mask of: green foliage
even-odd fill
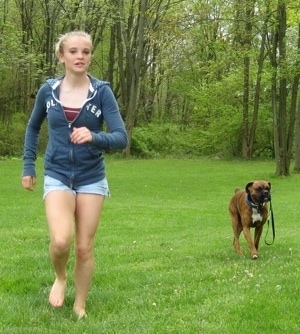
[[[134,131],[132,141],[132,154],[142,157],[157,157],[167,155],[171,155],[176,154],[176,146],[178,149],[178,145],[180,134],[180,130],[178,126],[171,124],[165,124],[161,125],[153,124],[149,124],[151,125],[140,128],[135,128]]]
[[[23,152],[24,142],[24,138],[27,122],[29,116],[23,113],[19,112],[12,115],[10,121],[0,123],[0,157],[8,156],[11,157],[18,157],[22,156]],[[44,124],[42,128],[39,140],[38,153],[42,154],[45,149],[47,141],[47,133],[46,124]]]
[[[173,116],[169,117],[175,124],[155,124],[137,128],[134,129],[131,152],[135,155],[146,157],[151,157],[159,154],[161,156],[175,156],[179,155],[188,156],[210,156],[214,155],[226,157],[241,157],[242,137],[242,78],[239,71],[233,71],[230,76],[224,77],[221,81],[213,82],[200,86],[196,85],[194,80],[189,80],[195,84],[194,88],[189,87],[189,91],[184,91],[188,98],[188,102],[193,111],[185,116],[185,126],[181,125],[179,119]],[[175,81],[173,88],[178,96],[182,85],[188,87],[188,76],[181,76],[180,80]],[[262,140],[258,145],[266,146],[265,140]],[[173,109],[167,112],[172,115]],[[257,151],[261,151],[260,146]]]
[[[183,127],[173,124],[150,124],[147,126],[134,128],[131,150],[132,155],[145,158],[164,157],[202,157],[213,156],[226,158],[241,157],[242,137],[242,124],[240,114],[230,109],[223,108],[215,113],[219,113],[219,117],[211,117],[210,121],[200,115],[192,127]],[[265,112],[260,115],[253,155],[255,157],[265,157],[269,158],[274,157],[272,125],[272,120],[268,112]]]
[[[230,158],[233,157],[240,157],[242,136],[241,129],[241,123],[238,113],[233,118],[225,117],[213,118],[204,126],[200,124],[205,122],[204,118],[198,125],[194,124],[193,127],[182,127],[178,125],[169,123],[165,124],[150,124],[147,126],[135,128],[133,134],[131,155],[138,157],[148,158],[167,157],[195,157],[214,156]],[[20,157],[23,153],[24,137],[27,122],[29,116],[22,113],[17,113],[12,116],[11,122],[4,122],[0,124],[0,156]],[[256,139],[254,157],[273,157],[273,146],[272,121],[267,112],[261,113],[258,129],[259,134]],[[46,147],[48,138],[46,121],[41,130],[38,149],[38,154],[43,154]],[[222,110],[225,114],[227,110]]]
[[[197,156],[219,155],[229,157],[241,157],[243,131],[243,83],[245,75],[243,71],[244,55],[248,56],[250,61],[249,78],[249,118],[253,107],[253,95],[257,78],[259,53],[264,24],[270,37],[278,23],[276,19],[277,2],[257,2],[252,12],[251,48],[242,48],[245,31],[244,20],[240,19],[250,3],[244,2],[228,2],[225,7],[221,1],[173,1],[161,0],[151,3],[146,11],[147,25],[145,32],[144,54],[141,72],[136,74],[141,80],[139,91],[131,90],[132,60],[136,57],[139,26],[139,9],[142,2],[121,2],[118,6],[114,0],[77,1],[71,0],[59,1],[49,0],[44,3],[39,1],[0,1],[0,45],[0,116],[2,123],[0,127],[0,155],[19,155],[22,150],[23,130],[25,126],[18,113],[30,113],[31,97],[47,76],[61,74],[61,67],[57,66],[53,48],[59,34],[74,29],[85,29],[91,33],[94,43],[94,51],[91,74],[110,82],[122,109],[122,115],[129,125],[127,101],[133,101],[135,94],[140,98],[132,123],[137,127],[133,132],[131,152],[135,155],[145,157],[188,155]],[[273,156],[273,126],[270,108],[273,68],[269,58],[275,39],[270,38],[265,52],[261,86],[259,94],[259,123],[257,128],[253,156]],[[297,44],[299,13],[296,0],[288,2],[286,41],[286,64],[281,63],[277,78],[287,76],[287,100],[290,101],[291,83],[299,68],[297,61],[299,57]],[[120,20],[123,16],[126,33],[120,33]],[[43,132],[39,152],[43,152],[46,136]],[[17,113],[13,121],[14,127],[11,126],[11,115]]]
[[[12,115],[10,122],[2,122],[0,126],[0,156],[21,156],[23,151],[24,137],[26,122],[26,116],[22,113],[16,113]]]

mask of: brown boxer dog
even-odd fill
[[[258,248],[260,239],[263,229],[263,227],[268,217],[268,210],[267,203],[271,198],[271,183],[263,180],[250,182],[246,185],[245,190],[236,189],[234,196],[231,199],[229,203],[229,210],[231,217],[234,236],[233,244],[238,255],[242,255],[243,254],[240,247],[239,238],[242,230],[244,234],[250,249],[252,259],[258,259]],[[250,228],[255,228],[254,237],[254,243],[251,235]]]

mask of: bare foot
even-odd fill
[[[87,316],[86,312],[84,307],[79,307],[74,304],[73,309],[74,312],[78,318],[78,320],[83,319],[81,318],[86,318]]]
[[[61,281],[57,279],[56,279],[51,289],[49,296],[49,302],[53,307],[57,308],[62,307],[64,301],[66,288],[66,280]]]

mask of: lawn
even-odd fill
[[[59,333],[151,334],[220,333],[224,334],[279,333],[300,333],[299,308],[299,234],[299,199],[300,175],[294,174],[282,179],[274,175],[275,163],[271,161],[249,162],[213,160],[119,160],[108,157],[106,161],[111,197],[106,200],[101,223],[96,240],[96,270],[87,305],[88,318],[80,321],[73,316],[72,308],[74,292],[72,271],[74,259],[72,254],[69,265],[69,283],[64,307],[57,310],[50,307],[47,302],[49,290],[54,278],[48,255],[48,235],[42,199],[42,159],[38,160],[38,183],[35,192],[27,192],[22,189],[20,181],[22,161],[17,159],[0,161],[0,246],[0,332],[12,334]],[[228,207],[228,202],[236,187],[243,187],[252,179],[264,179],[272,182],[272,203],[275,217],[276,237],[274,244],[269,246],[264,243],[267,228],[264,229],[260,247],[260,259],[252,261],[243,235],[241,241],[245,256],[241,257],[235,254],[232,244],[232,233]],[[270,229],[266,238],[272,242],[272,233]]]

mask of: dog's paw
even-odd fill
[[[252,257],[253,261],[254,260],[258,259],[258,255],[257,254],[253,254]]]

